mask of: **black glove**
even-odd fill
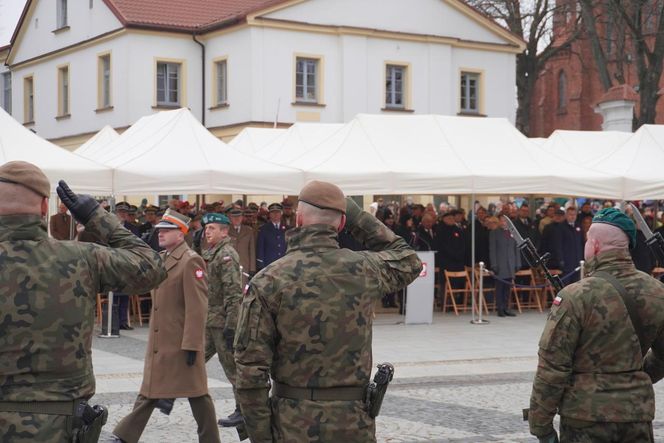
[[[69,210],[74,218],[83,225],[87,224],[95,210],[99,207],[99,203],[90,196],[85,194],[77,195],[72,191],[64,180],[60,180],[56,190],[59,197],[63,203]]]
[[[235,333],[233,329],[225,328],[224,329],[222,335],[226,341],[226,345],[228,350],[233,350],[234,337]]]
[[[352,198],[346,196],[346,218],[348,226],[353,226],[359,217],[363,210]]]
[[[198,352],[189,350],[188,352],[187,350],[186,362],[188,366],[193,366],[195,362],[197,353]]]

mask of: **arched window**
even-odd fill
[[[566,75],[564,71],[560,71],[558,78],[558,111],[565,111],[567,103],[567,79]]]

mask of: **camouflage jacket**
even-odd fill
[[[59,401],[91,397],[95,391],[95,381],[92,367],[91,350],[96,294],[113,290],[126,293],[146,293],[161,282],[167,275],[158,255],[137,237],[122,227],[115,216],[99,208],[85,226],[86,232],[92,232],[111,247],[73,241],[58,241],[48,237],[45,224],[37,215],[20,215],[0,216],[0,309],[2,319],[0,323],[0,398],[4,401]]]
[[[397,236],[370,214],[363,212],[350,228],[352,235],[370,250],[358,252],[339,248],[335,229],[326,225],[312,225],[291,230],[288,235],[288,249],[286,255],[259,272],[251,281],[242,302],[235,339],[236,380],[239,400],[252,442],[271,442],[271,415],[268,399],[270,378],[293,387],[314,387],[364,386],[369,382],[372,366],[372,323],[373,303],[385,294],[398,291],[417,278],[422,266],[416,254],[401,237]]]
[[[227,324],[230,329],[234,330],[237,323],[237,314],[242,294],[239,257],[231,243],[232,239],[227,237],[211,248],[202,252],[203,259],[207,262],[208,280],[208,306],[207,327],[217,327],[224,328]]]
[[[639,341],[622,298],[616,289],[605,279],[593,276],[598,270],[613,275],[625,288],[629,297],[634,298],[643,326],[643,334],[647,347],[652,346],[652,351],[645,360],[645,367],[660,368],[664,354],[664,285],[646,274],[636,270],[628,251],[609,251],[587,261],[589,277],[564,288],[558,295],[561,299],[554,302],[539,343],[539,361],[531,395],[529,421],[531,432],[538,437],[552,432],[552,421],[556,412],[565,417],[594,422],[630,422],[651,421],[654,416],[655,405],[651,377],[643,370],[644,364]]]

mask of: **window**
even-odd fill
[[[386,65],[386,85],[385,83],[386,98],[385,103],[387,108],[405,108],[404,88],[406,77],[406,66],[390,65]]]
[[[461,113],[480,113],[479,102],[480,74],[474,73],[462,72],[460,86],[460,109]]]
[[[181,65],[179,63],[157,62],[157,106],[180,106],[180,69]]]
[[[98,57],[98,109],[105,109],[111,107],[111,59],[110,54],[105,54]]]
[[[10,72],[6,72],[2,74],[2,107],[7,113],[12,114],[12,81]]]
[[[58,111],[57,116],[59,117],[68,116],[70,113],[70,91],[69,66],[63,66],[58,68]]]
[[[56,29],[64,28],[64,27],[68,26],[67,7],[67,0],[57,0],[56,4],[57,6],[56,17],[57,15],[57,25]]]
[[[218,106],[227,104],[228,100],[227,89],[227,60],[220,60],[215,63],[216,91],[215,101],[214,105]]]
[[[34,81],[32,76],[24,77],[24,123],[34,123]]]
[[[560,71],[558,78],[558,111],[563,113],[566,109],[567,99],[567,80],[566,75],[564,71]]]
[[[296,101],[316,103],[318,102],[318,69],[319,59],[296,57]]]

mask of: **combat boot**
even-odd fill
[[[155,408],[159,409],[162,413],[166,415],[170,415],[174,405],[174,399],[158,399],[156,403],[155,404]]]
[[[236,427],[244,423],[244,420],[240,410],[236,409],[235,411],[226,418],[222,418],[218,420],[218,425],[225,427]]]

